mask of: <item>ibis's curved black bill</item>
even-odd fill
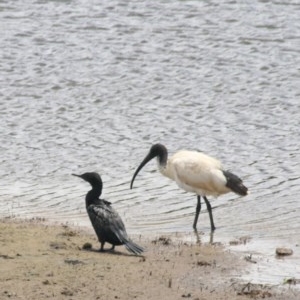
[[[165,166],[167,162],[167,156],[168,158],[167,150],[165,146],[159,143],[152,145],[148,154],[141,163],[135,172],[131,181],[130,189],[131,188],[132,190],[133,183],[135,178],[141,169],[152,159],[156,157],[158,157],[158,161],[160,165],[161,166]]]
[[[131,182],[130,187],[132,190],[134,180],[137,175],[142,168],[151,160],[157,155],[155,154],[150,151],[149,153],[144,159],[136,170],[133,176]]]

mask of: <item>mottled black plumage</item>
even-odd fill
[[[99,174],[94,172],[86,173],[81,175],[71,174],[83,179],[91,184],[92,188],[87,194],[85,199],[86,203],[86,209],[101,246],[100,251],[104,251],[104,245],[106,241],[112,245],[111,251],[116,246],[120,245],[124,245],[128,251],[138,255],[142,253],[144,249],[131,241],[130,241],[126,231],[125,226],[122,220],[116,211],[112,206],[110,202],[99,198],[101,196],[103,184],[101,178]]]

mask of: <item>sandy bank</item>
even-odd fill
[[[136,237],[131,238],[148,250],[142,258],[128,254],[124,247],[117,247],[114,253],[100,253],[96,251],[99,247],[95,236],[79,229],[66,226],[50,226],[36,220],[26,221],[10,219],[0,221],[0,299],[157,299],[228,299],[247,299],[251,298],[282,299],[298,299],[292,289],[276,289],[263,286],[249,286],[239,281],[240,274],[247,270],[248,262],[224,250],[221,246],[205,245],[193,245],[176,241],[171,237],[158,237],[153,240]],[[93,246],[93,250],[82,250],[83,245],[89,241]]]

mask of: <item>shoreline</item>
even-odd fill
[[[50,224],[43,218],[27,220],[8,218],[0,220],[0,261],[1,265],[0,286],[0,299],[84,299],[143,299],[180,299],[187,298],[196,300],[205,299],[258,299],[262,298],[275,299],[298,299],[297,295],[299,291],[291,285],[272,286],[255,284],[241,281],[241,275],[248,271],[249,263],[241,257],[219,244],[196,244],[179,241],[176,235],[163,235],[152,238],[137,236],[131,236],[133,241],[146,248],[144,256],[136,256],[129,254],[123,246],[117,246],[114,252],[97,252],[100,246],[95,235],[82,228],[65,225],[56,225]],[[82,248],[85,243],[92,243],[92,250],[86,250]]]

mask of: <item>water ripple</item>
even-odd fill
[[[299,221],[299,142],[300,96],[299,13],[299,2],[269,1],[244,2],[226,1],[161,1],[149,2],[141,0],[127,2],[115,0],[108,3],[77,1],[39,1],[30,4],[17,1],[7,1],[0,4],[0,19],[6,28],[1,34],[0,73],[1,163],[0,216],[44,216],[51,220],[72,222],[85,226],[90,226],[85,212],[84,195],[90,187],[70,174],[96,170],[102,175],[104,183],[103,197],[112,202],[125,221],[129,231],[133,233],[175,232],[190,232],[196,205],[196,196],[183,192],[172,182],[155,172],[156,164],[148,165],[139,175],[132,190],[128,187],[134,171],[153,143],[162,142],[168,147],[171,154],[182,148],[200,150],[219,158],[226,168],[242,176],[252,193],[244,199],[232,194],[212,200],[217,229],[215,239],[228,241],[234,236],[248,235],[260,240],[272,238],[295,244],[300,233]],[[199,220],[199,229],[209,232],[209,218],[204,204]]]

